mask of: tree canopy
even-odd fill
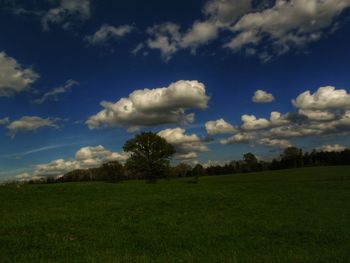
[[[123,147],[124,151],[131,154],[126,164],[129,170],[142,175],[150,181],[154,181],[158,178],[164,176],[164,174],[168,172],[169,164],[169,160],[171,156],[175,153],[175,148],[170,144],[163,138],[154,133],[150,132],[142,132],[126,142]]]

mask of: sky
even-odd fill
[[[112,160],[125,161],[128,156],[122,151],[123,143],[141,131],[154,131],[176,147],[177,152],[173,159],[174,163],[185,161],[190,163],[217,164],[240,159],[245,152],[253,152],[260,160],[268,160],[279,155],[285,147],[293,146],[308,150],[340,151],[350,146],[350,73],[350,0],[205,0],[150,1],[54,0],[0,0],[0,180],[35,178],[48,175],[60,175],[75,169],[95,167]]]

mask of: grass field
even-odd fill
[[[188,183],[189,179],[164,180],[156,184],[146,184],[141,181],[129,181],[118,184],[104,183],[67,183],[47,185],[24,185],[18,189],[14,185],[0,186],[0,262],[192,262],[294,262],[350,262],[350,167],[322,167],[257,173],[253,174],[241,174],[200,178],[199,184]]]

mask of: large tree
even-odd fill
[[[152,182],[153,182],[158,178],[165,175],[169,167],[169,160],[171,156],[175,153],[175,148],[170,144],[163,138],[154,133],[150,132],[142,132],[126,142],[123,147],[124,151],[131,154],[126,164],[127,169],[131,170],[131,172],[136,173],[138,178],[139,177],[145,178]]]

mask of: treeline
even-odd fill
[[[302,149],[294,147],[290,147],[285,149],[281,155],[269,162],[263,161],[259,161],[253,153],[248,153],[243,156],[243,160],[233,161],[228,164],[222,165],[210,166],[206,168],[206,174],[211,175],[225,174],[242,173],[263,171],[270,170],[276,170],[296,168],[318,166],[350,165],[350,148],[339,152],[318,151],[314,150],[310,152],[303,153]]]
[[[200,164],[192,166],[187,163],[180,163],[175,166],[168,166],[157,178],[170,178],[191,177],[195,178],[196,183],[199,176],[208,175],[219,175],[239,173],[259,172],[260,171],[286,169],[293,168],[317,166],[350,165],[350,148],[340,152],[311,151],[303,153],[302,149],[290,147],[285,149],[281,155],[269,162],[263,161],[259,161],[255,155],[251,153],[245,153],[242,160],[234,161],[224,165],[215,165],[204,167]],[[118,182],[125,180],[140,179],[148,179],[147,174],[141,173],[136,173],[128,167],[128,162],[124,165],[116,161],[104,163],[101,167],[96,168],[75,170],[59,177],[47,176],[46,183],[66,182],[89,181],[95,181]]]

